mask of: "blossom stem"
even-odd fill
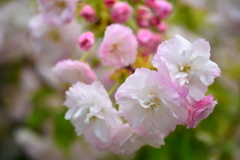
[[[85,61],[89,54],[89,52],[85,52],[82,56],[80,60],[81,61]]]
[[[108,95],[111,96],[112,94],[118,86],[119,84],[119,82],[117,80],[113,86],[112,86],[108,92]]]

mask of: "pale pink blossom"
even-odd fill
[[[137,38],[140,46],[144,47],[150,51],[152,52],[156,52],[157,48],[161,41],[161,38],[159,34],[156,34],[147,29],[139,29],[138,33],[137,34]]]
[[[81,35],[78,39],[78,43],[80,47],[82,50],[87,51],[93,46],[95,41],[94,38],[94,34],[91,32],[85,32],[85,33]]]
[[[213,83],[215,77],[220,76],[220,70],[217,64],[210,60],[210,46],[208,42],[203,39],[199,39],[192,43],[191,43],[179,35],[175,35],[175,39],[171,39],[164,42],[159,45],[157,53],[153,59],[153,65],[161,71],[161,63],[159,63],[159,60],[163,61],[167,67],[168,71],[173,82],[179,84],[179,86],[185,86],[189,88],[189,93],[188,95],[189,99],[192,98],[197,101],[201,100],[204,97],[207,90],[207,87]]]
[[[162,133],[167,134],[175,129],[176,125],[179,124],[185,123],[187,116],[187,108],[181,105],[181,99],[173,85],[164,77],[158,74],[158,72],[144,68],[136,70],[132,75],[128,77],[124,83],[119,87],[115,95],[117,104],[119,104],[119,111],[122,116],[127,120],[132,129],[138,129],[142,127],[148,135],[151,135],[158,131]]]
[[[82,9],[80,13],[80,14],[86,21],[93,22],[95,19],[96,14],[94,8],[89,5],[85,5]]]
[[[156,13],[156,15],[163,19],[169,18],[168,17],[172,12],[173,8],[172,4],[167,1],[163,0],[158,0],[154,2],[156,3],[155,4],[153,8],[155,13]]]
[[[108,26],[105,32],[104,38],[102,43],[100,47],[100,57],[102,61],[103,65],[108,65],[113,66],[117,68],[122,68],[131,64],[136,60],[137,50],[138,45],[137,40],[133,33],[131,29],[125,26],[118,24],[113,24],[109,26]]]
[[[68,23],[73,19],[75,14],[76,4],[74,0],[38,0],[38,2],[40,9],[41,10],[45,20],[50,23],[54,25],[62,25]]]
[[[149,145],[153,147],[158,148],[162,145],[164,145],[164,139],[165,135],[159,132],[157,132],[150,136],[144,136],[139,130],[135,130],[131,129],[128,123],[127,123],[120,126],[118,132],[115,134],[113,142],[112,141],[111,151],[116,154],[121,155],[130,155],[132,154],[140,148],[145,145]]]
[[[78,61],[76,60],[72,60],[68,59],[68,60],[59,61],[52,69],[53,73],[57,76],[59,80],[66,83],[73,84],[79,81],[83,82],[87,84],[90,84],[97,79],[97,78],[94,72],[87,63]]]
[[[131,6],[126,2],[116,2],[111,9],[111,16],[112,20],[116,23],[125,23],[132,15],[133,10]]]
[[[74,126],[76,131],[79,136],[88,132],[88,136],[92,135],[91,137],[87,137],[92,144],[98,146],[99,142],[111,144],[113,136],[116,132],[118,128],[122,123],[121,119],[119,118],[118,113],[115,108],[112,107],[112,103],[106,91],[103,86],[99,81],[95,81],[90,85],[85,84],[82,82],[78,82],[71,87],[66,93],[66,100],[63,104],[68,107],[68,111],[65,115],[65,119],[70,120]],[[102,149],[106,149],[104,146]]]
[[[44,20],[43,15],[40,14],[35,16],[30,19],[28,24],[30,31],[30,36],[31,42],[35,51],[40,55],[41,55],[41,58],[46,58],[46,60],[50,59],[54,59],[53,60],[55,64],[58,60],[62,60],[63,57],[67,57],[70,53],[74,53],[78,51],[78,46],[76,42],[76,40],[81,33],[81,27],[76,21],[72,21],[72,22],[66,25],[59,26],[55,26],[48,23]]]
[[[107,7],[111,7],[115,4],[116,0],[104,0],[104,3]]]
[[[217,103],[217,101],[213,101],[214,99],[212,95],[207,95],[209,96],[205,96],[202,100],[198,101],[197,101],[193,104],[188,104],[188,115],[187,124],[187,128],[195,128],[199,123],[201,121],[206,118],[213,112],[214,108]]]

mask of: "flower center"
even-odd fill
[[[148,94],[143,100],[140,99],[139,101],[142,106],[143,107],[149,110],[158,111],[160,108],[161,104],[161,100],[158,99],[154,93],[152,93]]]
[[[114,52],[118,50],[118,46],[119,45],[115,44],[113,45],[112,46],[112,47],[110,51],[110,52]]]
[[[60,2],[56,2],[55,5],[61,10],[65,9],[67,5],[64,1],[58,1]]]
[[[49,31],[47,36],[54,42],[58,42],[61,41],[61,37],[59,33],[55,30],[51,30]]]
[[[181,66],[180,68],[180,72],[189,72],[187,71],[191,70],[191,66],[188,65],[188,63],[185,63],[184,67]]]

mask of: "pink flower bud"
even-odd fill
[[[168,27],[166,23],[162,22],[157,26],[157,29],[161,32],[165,32],[166,31]]]
[[[136,18],[137,25],[140,27],[146,28],[150,26],[150,24],[149,20],[138,18]]]
[[[164,19],[165,19],[169,16],[173,9],[173,8],[172,4],[167,1],[163,0],[159,0],[161,1],[157,1],[155,2],[154,11],[156,14],[158,16]]]
[[[84,18],[86,18],[84,19],[90,22],[93,22],[95,18],[95,12],[93,8],[91,6],[87,5],[85,6],[84,6],[80,13],[80,15]]]
[[[151,20],[150,20],[152,25],[155,26],[159,25],[161,21],[161,19],[160,18],[155,16],[156,17],[151,18]]]
[[[94,40],[94,34],[91,32],[87,32],[83,34],[78,38],[78,43],[81,49],[85,51],[88,51],[93,45],[95,41]]]
[[[155,52],[161,40],[161,38],[159,34],[152,33],[150,30],[144,29],[140,29],[137,34],[137,38],[140,45],[145,48],[149,50],[151,52]]]
[[[145,0],[145,4],[149,6],[150,7],[155,7],[155,0]]]
[[[149,8],[145,6],[142,6],[138,8],[136,12],[137,12],[136,15],[136,21],[139,27],[149,27],[150,25],[149,19],[152,17],[152,14]]]
[[[113,6],[111,10],[111,17],[114,22],[119,23],[124,23],[131,17],[132,13],[132,7],[126,2],[116,2]]]
[[[111,7],[115,4],[116,0],[104,0],[104,3],[107,7]]]

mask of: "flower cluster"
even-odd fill
[[[153,58],[152,62],[157,71],[146,68],[137,68],[133,74],[128,77],[124,83],[120,85],[115,95],[116,102],[119,106],[118,112],[113,108],[109,97],[100,82],[96,81],[89,85],[79,82],[75,84],[66,92],[67,98],[65,105],[69,108],[65,118],[70,119],[75,127],[78,135],[84,134],[88,142],[97,149],[107,151],[111,151],[117,154],[122,154],[129,155],[133,153],[142,146],[147,144],[155,147],[159,147],[164,143],[164,139],[170,132],[174,131],[177,124],[187,125],[187,128],[195,128],[199,122],[207,117],[213,110],[217,103],[211,95],[205,96],[208,86],[212,84],[215,77],[220,76],[220,70],[217,65],[209,59],[210,55],[210,48],[209,43],[202,39],[199,39],[193,43],[191,43],[179,35],[176,35],[175,39],[168,40],[159,45],[157,52]],[[125,42],[120,39],[126,36],[124,33],[118,36],[108,33],[109,29],[113,28],[113,33],[119,31],[114,27],[122,27],[115,24],[108,27],[103,41],[100,50],[100,58],[103,53],[110,55],[105,57],[110,59],[113,65],[117,68],[125,66],[123,62],[129,63],[123,60],[128,52],[126,42],[131,38],[127,38]],[[120,117],[124,118],[127,123],[123,123]],[[115,42],[115,38],[120,41]],[[133,34],[130,31],[129,35]]]
[[[172,4],[164,0],[146,0],[138,5],[136,12],[128,2],[124,2],[112,0],[104,0],[102,17],[98,13],[91,5],[73,0],[38,0],[41,13],[30,20],[29,25],[33,42],[37,50],[42,54],[55,53],[57,63],[52,69],[53,75],[62,82],[67,83],[72,86],[66,92],[66,100],[64,104],[68,109],[65,115],[65,119],[70,120],[79,136],[84,135],[85,139],[95,148],[102,151],[111,151],[116,154],[131,155],[143,145],[149,145],[155,147],[159,147],[164,144],[164,139],[170,132],[174,131],[177,125],[185,125],[189,128],[194,128],[213,111],[216,104],[212,95],[205,96],[209,86],[214,82],[214,78],[220,76],[220,70],[217,64],[210,60],[210,44],[203,39],[199,39],[192,43],[179,35],[172,39],[162,42],[162,33],[166,31],[167,25],[161,20],[169,18],[173,8]],[[78,14],[87,25],[99,26],[105,29],[104,36],[101,40],[95,40],[100,34],[95,34],[90,31],[83,33],[76,33],[80,30],[74,18],[77,9],[81,10]],[[113,69],[108,75],[108,79],[116,83],[107,93],[106,86],[101,78],[102,74],[100,70],[106,66]],[[69,54],[76,44],[84,53],[79,60],[71,60]],[[104,16],[107,22],[114,22],[109,25],[105,25],[102,19]],[[115,96],[111,96],[118,86]],[[114,98],[116,103],[111,103]]]

